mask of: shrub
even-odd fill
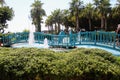
[[[86,49],[82,48],[76,49],[66,52],[56,52],[46,49],[27,48],[21,48],[17,49],[9,48],[0,48],[0,80],[120,80],[120,67],[117,59],[111,54],[105,51],[97,49]]]

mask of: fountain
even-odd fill
[[[108,48],[103,46],[99,46],[99,45],[90,45],[89,43],[88,45],[84,44],[83,45],[81,44],[79,45],[79,44],[78,45],[74,45],[74,41],[76,38],[74,38],[74,36],[73,36],[74,34],[72,33],[72,31],[69,32],[69,35],[66,36],[66,34],[64,33],[64,31],[61,31],[58,37],[55,36],[55,39],[53,39],[54,37],[51,38],[51,39],[48,37],[46,38],[46,36],[42,37],[42,39],[40,38],[39,40],[41,40],[41,42],[40,43],[35,43],[35,40],[34,40],[34,33],[31,30],[29,34],[29,39],[28,39],[28,43],[17,43],[12,45],[13,48],[22,48],[22,47],[27,47],[28,48],[34,47],[34,48],[48,48],[54,51],[66,51],[73,48],[76,48],[77,47],[77,48],[85,47],[85,48],[99,48],[99,49],[102,49],[105,50],[109,52],[109,51],[115,55],[120,55],[120,52],[111,48]],[[50,44],[52,43],[50,41],[52,40],[54,40],[54,43],[58,42],[60,45],[58,45],[54,47],[54,46],[53,47],[49,47],[49,45],[48,45],[48,39],[49,39]],[[67,47],[65,46],[63,44],[67,44],[68,45]],[[73,44],[74,46],[73,47],[71,45],[69,46],[69,44]],[[42,42],[43,44],[40,44]],[[69,48],[69,49],[66,49],[66,48]],[[76,47],[74,47],[74,46],[76,46]],[[47,38],[49,38],[47,39]],[[37,40],[36,41],[37,42]],[[55,42],[55,41],[57,41]],[[45,34],[44,34],[45,35]],[[81,36],[80,36],[81,37]],[[81,39],[81,38],[80,38]],[[44,39],[44,40],[43,40]],[[81,41],[81,40],[80,40]],[[54,44],[53,44],[54,45]],[[61,45],[62,44],[62,45]]]
[[[34,37],[33,33],[30,33],[29,36],[28,43],[21,43],[13,44],[12,47],[15,48],[20,48],[25,47],[30,48],[34,47],[35,48],[49,48],[48,42],[47,38],[45,38],[43,44],[35,43],[34,38]]]
[[[31,27],[29,35],[29,39],[28,40],[29,46],[33,47],[37,47],[37,49],[40,45],[42,48],[48,48],[49,47],[47,38],[44,39],[44,43],[42,44],[35,43],[34,36],[33,28]]]
[[[28,45],[33,45],[34,41],[35,42],[34,38],[34,34],[32,30],[30,30],[28,43],[30,44]]]
[[[32,26],[30,29],[28,41],[28,43],[21,43],[13,44],[12,47],[15,48],[20,48],[24,47],[31,48],[31,47],[38,48],[49,48],[48,42],[47,38],[45,38],[43,44],[35,43],[34,34],[34,30]]]
[[[43,47],[46,48],[48,48],[49,47],[47,38],[45,38],[44,41]]]

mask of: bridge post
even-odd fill
[[[78,35],[80,42],[79,40],[79,44],[81,44],[81,32],[80,31]]]
[[[70,43],[70,35],[67,35],[67,43],[66,47],[68,50],[69,47],[68,46]],[[68,41],[68,39],[69,39],[69,40]]]
[[[76,33],[74,36],[74,48],[76,44],[75,43],[77,40],[76,41],[77,35]]]
[[[114,50],[116,45],[115,39],[116,41],[116,33],[114,33],[113,38],[113,42],[114,44],[113,45]]]
[[[95,37],[94,43],[96,46],[96,41],[97,31],[95,29],[94,33]]]
[[[4,46],[5,40],[5,35],[3,35],[2,38],[2,43]]]

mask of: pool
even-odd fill
[[[112,48],[103,47],[99,46],[91,45],[78,45],[77,48],[96,48],[104,50],[109,52],[113,54],[113,55],[120,56],[120,51],[112,49]]]
[[[99,46],[91,45],[78,45],[75,47],[80,48],[96,48],[104,50],[109,52],[113,54],[113,55],[120,56],[120,51],[112,49],[112,48],[103,47]],[[35,44],[30,45],[27,43],[16,43],[18,44],[14,44],[10,47],[15,48],[22,48],[23,47],[30,48],[34,47],[35,48],[49,48],[49,46],[45,46],[44,44],[33,43]],[[57,49],[53,49],[51,50],[58,51],[65,51],[61,49],[55,50]],[[68,50],[70,50],[69,48]]]
[[[19,43],[11,45],[12,48],[22,48],[23,47],[30,48],[34,47],[35,48],[49,48],[44,46],[46,45],[42,44],[35,43],[30,45],[29,43]]]

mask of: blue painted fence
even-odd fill
[[[119,50],[120,50],[120,45],[118,44],[120,40],[117,39],[120,38],[120,34],[116,34],[115,32],[111,32],[97,31],[87,32],[87,31],[85,32],[73,33],[65,35],[59,35],[47,34],[39,32],[35,32],[34,34],[34,38],[36,43],[42,44],[44,43],[44,39],[46,38],[48,39],[48,43],[50,46],[57,47],[55,46],[64,47],[73,47],[77,45],[81,45],[86,44],[95,45],[107,47],[113,48]],[[30,34],[26,32],[24,33],[12,33],[4,36],[3,39],[3,43],[4,45],[8,44],[6,45],[11,45],[17,43],[24,43],[28,42],[29,35]]]

